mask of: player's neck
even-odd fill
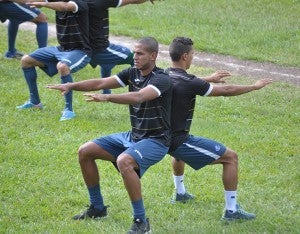
[[[179,61],[177,62],[172,62],[172,68],[178,68],[186,71],[187,69],[186,65],[185,64],[185,63]]]
[[[151,73],[153,69],[154,69],[156,65],[154,64],[152,64],[152,65],[145,69],[141,69],[140,71],[142,76],[144,76],[144,77]]]

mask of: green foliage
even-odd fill
[[[246,210],[257,214],[257,220],[227,225],[220,221],[224,204],[221,176],[222,170],[221,166],[208,166],[198,172],[186,167],[186,185],[188,190],[197,197],[192,203],[172,205],[169,203],[173,190],[173,183],[170,157],[166,156],[160,163],[149,169],[142,179],[145,206],[154,233],[299,233],[300,220],[299,213],[300,196],[299,185],[299,147],[300,101],[299,88],[278,82],[258,91],[235,97],[198,98],[192,133],[218,140],[239,153],[239,201]],[[0,101],[1,142],[0,147],[0,233],[125,233],[131,225],[131,206],[120,176],[110,163],[99,161],[98,166],[100,171],[102,191],[106,204],[110,205],[108,217],[100,221],[91,221],[75,222],[70,218],[84,208],[89,203],[87,193],[77,160],[77,149],[83,143],[102,135],[129,130],[129,119],[127,107],[110,103],[86,103],[81,92],[74,92],[74,106],[77,116],[73,121],[58,122],[64,103],[63,97],[56,91],[46,89],[45,84],[61,82],[58,76],[50,78],[38,69],[38,82],[41,99],[46,107],[43,111],[31,110],[18,111],[15,107],[28,99],[28,91],[23,76],[19,61],[5,59],[0,56],[0,83],[2,97]],[[20,31],[18,45],[21,51],[30,52],[36,48],[34,34]],[[89,66],[74,75],[74,80],[78,81],[98,76],[99,68],[93,69]],[[228,78],[228,83],[248,84],[255,81],[240,77]],[[211,70],[193,67],[189,71],[200,75],[209,74]],[[0,40],[0,51],[4,52],[6,48],[6,40]],[[0,36],[4,39],[5,29],[0,26]],[[166,0],[156,5],[167,4]],[[118,66],[115,72],[123,68]],[[113,92],[124,92],[120,89]],[[169,64],[159,64],[164,67]]]

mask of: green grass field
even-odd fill
[[[276,82],[263,89],[237,97],[226,97],[198,98],[192,130],[192,134],[204,136],[218,140],[239,153],[239,186],[238,199],[242,207],[258,216],[256,220],[248,222],[225,224],[220,221],[224,206],[223,189],[221,179],[222,166],[210,166],[196,172],[187,167],[185,180],[188,190],[196,196],[195,200],[187,204],[173,205],[169,203],[173,190],[173,181],[169,155],[158,164],[149,169],[142,180],[144,199],[147,215],[150,219],[153,233],[171,234],[188,233],[299,233],[300,223],[300,173],[299,148],[300,130],[300,97],[299,88],[285,83]],[[2,97],[0,101],[1,142],[0,147],[0,233],[125,233],[131,225],[131,206],[120,176],[109,162],[98,162],[101,178],[101,185],[106,205],[110,205],[108,217],[100,221],[92,221],[75,222],[70,218],[90,203],[77,160],[77,149],[83,143],[99,136],[130,129],[127,106],[108,103],[86,103],[81,92],[74,93],[74,106],[77,118],[67,122],[58,122],[64,103],[63,97],[56,91],[45,89],[46,84],[60,82],[58,75],[50,79],[38,69],[38,81],[41,99],[46,107],[43,111],[17,111],[15,107],[28,99],[28,92],[18,60],[5,60],[1,55],[0,60],[0,83]],[[33,51],[36,47],[34,34],[20,31],[17,44],[21,51]],[[100,71],[89,66],[74,75],[74,80],[78,81],[98,76]],[[2,54],[6,49],[6,28],[0,25],[0,48]],[[250,84],[255,80],[237,76],[228,79],[228,83]],[[200,76],[208,74],[213,70],[193,66],[190,71]],[[161,3],[166,7],[170,5],[167,0],[154,5],[156,10]],[[281,3],[299,4],[299,1],[277,1]],[[297,51],[290,55],[295,65]],[[113,70],[116,72],[125,67],[121,66]],[[279,57],[285,57],[283,53],[278,50]],[[164,68],[170,64],[158,63]],[[49,44],[55,44],[55,39],[51,39]],[[275,1],[263,1],[266,5]],[[124,92],[124,88],[114,92]]]
[[[146,3],[139,5],[132,5],[110,10],[110,30],[112,34],[121,35],[125,35],[136,38],[149,35],[154,36],[162,43],[168,45],[175,36],[186,36],[190,37],[194,40],[196,49],[207,52],[220,54],[231,55],[239,58],[260,61],[266,61],[289,66],[300,66],[300,0],[268,0],[254,1],[244,0],[240,1],[232,0],[216,0],[212,1],[198,0],[171,1],[165,0],[155,2],[155,4]],[[53,13],[45,10],[45,11],[53,22]]]

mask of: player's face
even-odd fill
[[[141,70],[145,70],[149,68],[155,60],[156,58],[156,53],[153,52],[151,53],[145,49],[145,47],[141,44],[136,44],[133,50],[134,54],[133,59],[134,57],[134,65],[137,69]]]

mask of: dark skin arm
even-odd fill
[[[256,90],[258,90],[273,82],[273,80],[271,79],[262,79],[257,81],[253,84],[251,85],[221,85],[213,86],[213,89],[209,96],[235,96],[250,92]]]
[[[136,104],[141,103],[152,100],[158,97],[158,93],[152,88],[148,86],[136,92],[129,92],[121,94],[101,94],[97,93],[91,94],[85,94],[83,95],[87,97],[86,101],[89,102],[109,102],[121,104]]]
[[[96,91],[104,89],[110,89],[117,88],[121,87],[121,86],[118,82],[115,77],[109,77],[104,79],[98,78],[87,80],[72,83],[58,84],[50,84],[46,86],[47,88],[61,91],[62,96],[63,95],[67,94],[70,90],[81,91],[89,92],[90,91]]]
[[[43,2],[36,1],[34,2],[27,2],[26,4],[33,8],[40,8],[44,7],[57,11],[61,12],[68,11],[74,11],[76,10],[76,6],[72,3],[68,2],[47,2],[43,1]]]

